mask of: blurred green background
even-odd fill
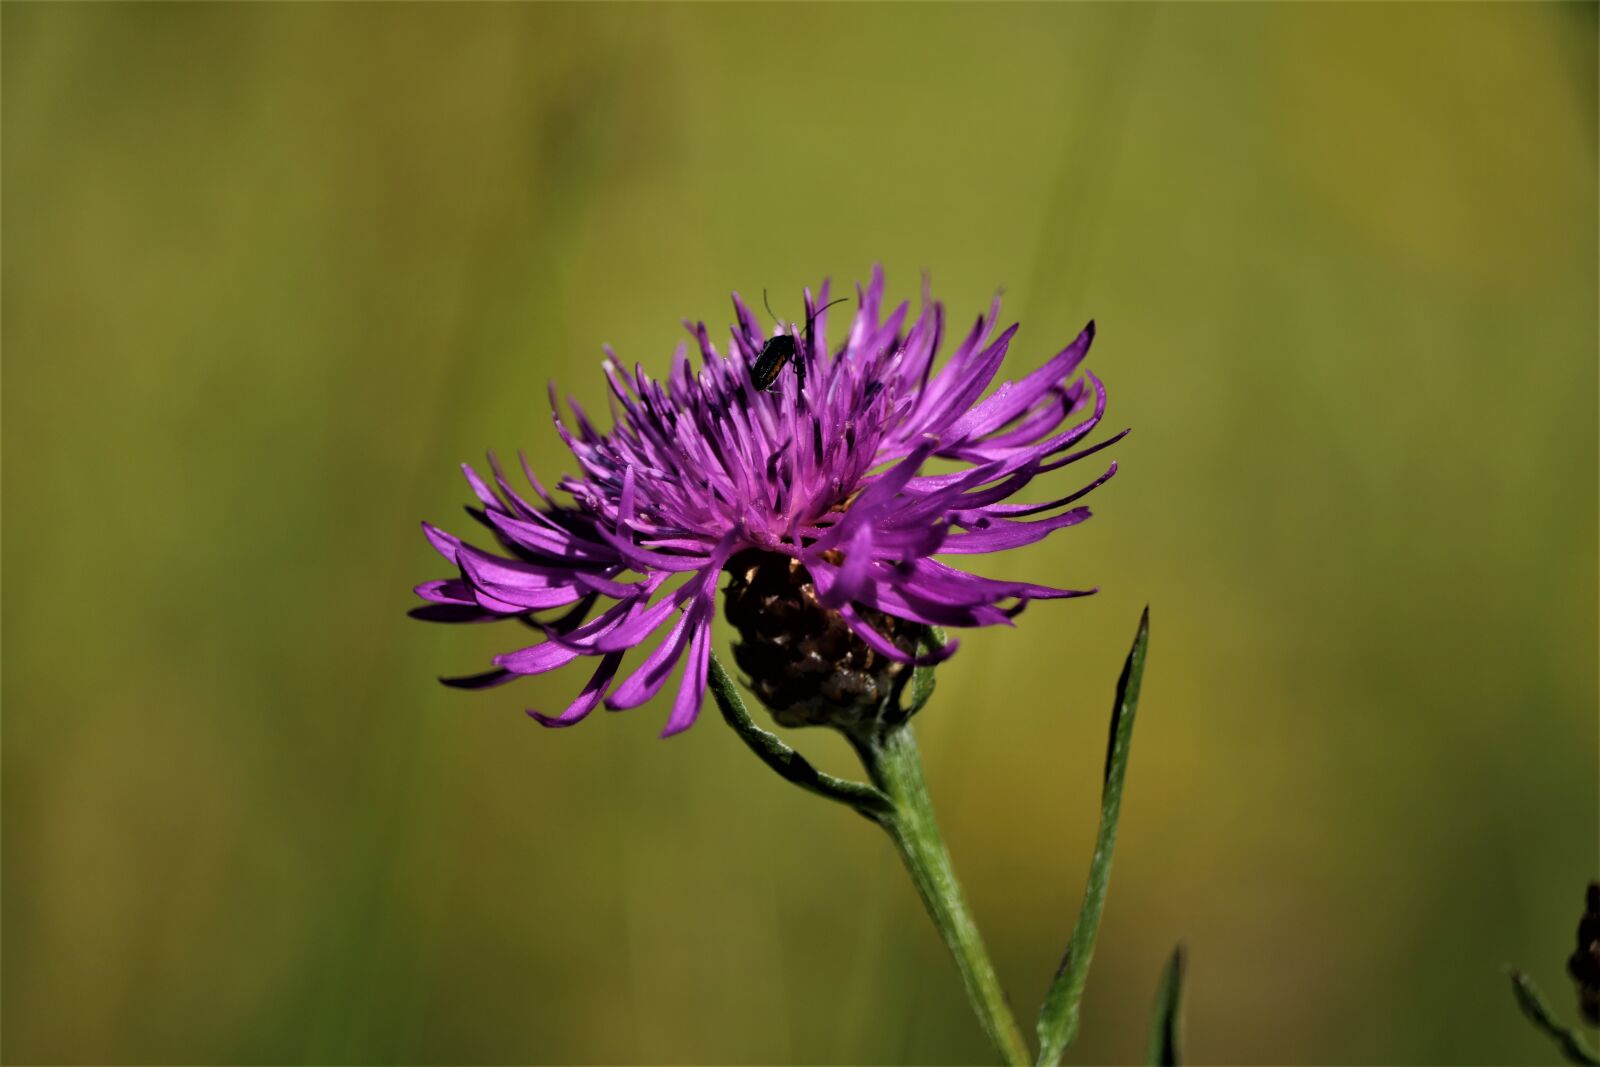
[[[1179,938],[1191,949],[1190,1050],[1199,1062],[1550,1062],[1555,1054],[1515,1013],[1500,967],[1520,963],[1572,1019],[1562,964],[1598,854],[1595,5],[809,6],[3,5],[4,524],[3,1055],[8,1062],[970,1062],[989,1055],[942,949],[881,834],[772,777],[715,718],[663,743],[664,703],[545,733],[521,709],[562,707],[583,679],[565,672],[481,695],[444,690],[434,676],[475,670],[525,632],[411,623],[411,584],[444,574],[416,522],[465,527],[457,462],[523,447],[550,477],[571,466],[547,420],[548,378],[603,412],[600,344],[664,369],[686,316],[726,329],[728,290],[770,290],[783,308],[824,274],[849,284],[883,261],[893,297],[915,299],[924,267],[959,322],[1005,285],[1022,371],[1095,317],[1123,473],[1095,496],[1095,521],[989,566],[990,573],[1104,587],[1091,601],[1034,606],[1015,631],[968,634],[919,730],[954,857],[1020,1014],[1031,1019],[1071,927],[1089,857],[1110,695],[1141,605],[1153,603],[1152,652],[1114,879],[1075,1061],[1137,1058],[1163,958]],[[833,770],[850,764],[831,736],[796,739]]]

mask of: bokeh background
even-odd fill
[[[1190,947],[1189,1051],[1196,1061],[1314,1063],[1553,1061],[1514,1009],[1501,967],[1528,967],[1566,1018],[1574,1013],[1562,967],[1598,848],[1596,6],[1590,5],[815,6],[5,5],[3,19],[4,522],[3,1055],[7,1062],[972,1062],[988,1057],[955,975],[884,838],[852,815],[779,783],[715,719],[661,742],[662,704],[545,733],[522,710],[563,706],[581,679],[565,673],[480,695],[442,689],[434,677],[477,669],[524,631],[409,622],[410,585],[443,574],[416,523],[464,524],[458,462],[521,448],[550,476],[570,466],[547,419],[547,379],[603,412],[599,345],[663,368],[688,316],[724,330],[732,288],[795,308],[801,285],[887,268],[892,296],[916,300],[923,268],[958,321],[1005,286],[1019,369],[1054,352],[1092,315],[1114,423],[1134,427],[1092,522],[998,563],[989,572],[1104,587],[1092,600],[1033,607],[1015,631],[970,634],[919,727],[947,837],[1015,1004],[1031,1018],[1071,928],[1090,854],[1110,694],[1141,606],[1153,604],[1153,645],[1115,872],[1076,1062],[1136,1059],[1164,957],[1179,939]],[[813,732],[795,740],[831,769],[850,768],[844,746]]]

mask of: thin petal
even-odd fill
[[[953,535],[947,538],[941,549],[944,554],[969,554],[984,553],[1021,547],[1038,542],[1054,531],[1080,523],[1092,516],[1089,508],[1083,506],[1048,519],[1029,522],[1017,522],[1001,519],[988,519],[986,527]]]
[[[844,549],[844,559],[838,570],[835,582],[820,598],[825,607],[833,607],[857,599],[866,580],[869,567],[872,561],[873,531],[871,525],[863,524],[857,527]]]
[[[551,728],[561,728],[570,726],[582,720],[600,703],[613,680],[623,655],[619,652],[605,655],[587,683],[574,701],[559,716],[550,716],[530,708],[525,712],[542,725]]]
[[[1073,373],[1088,353],[1095,334],[1095,325],[1091,320],[1073,343],[1042,366],[1019,381],[1002,383],[996,392],[969,410],[947,429],[945,436],[953,441],[987,434],[1004,426],[1022,414],[1054,386]]]
[[[872,648],[895,662],[917,666],[930,666],[948,659],[960,645],[955,639],[939,650],[916,658],[902,651],[863,620],[850,605],[844,605],[839,610],[840,615],[857,635]]]
[[[618,688],[606,701],[606,706],[612,710],[626,710],[647,702],[659,691],[687,645],[698,612],[692,609],[681,614],[668,636]]]
[[[547,641],[538,645],[494,657],[493,662],[499,667],[516,675],[536,675],[566,665],[578,657],[579,651]]]
[[[515,679],[518,675],[502,668],[470,676],[450,677],[443,677],[439,680],[445,685],[453,688],[470,689],[479,689],[495,687]]]
[[[697,602],[695,608],[698,618],[685,660],[685,668],[671,714],[661,736],[668,737],[687,729],[697,718],[706,692],[711,638],[711,618],[713,611],[710,599]]]

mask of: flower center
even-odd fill
[[[726,568],[731,576],[725,595],[725,615],[741,636],[733,648],[736,664],[751,677],[751,689],[771,711],[775,720],[783,726],[830,725],[846,726],[870,719],[894,692],[896,680],[906,668],[868,647],[836,612],[819,604],[811,575],[797,559],[749,549],[734,556]],[[855,608],[866,622],[908,654],[914,652],[920,627],[863,606]]]

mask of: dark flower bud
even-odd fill
[[[747,551],[735,556],[728,565],[731,580],[725,592],[725,615],[741,637],[733,649],[736,664],[750,677],[751,689],[770,710],[776,722],[783,726],[832,725],[846,728],[877,718],[884,703],[895,695],[898,681],[911,669],[870,648],[837,613],[820,604],[810,572],[798,560],[774,553]],[[914,653],[923,627],[858,605],[861,618],[909,656]]]
[[[1600,882],[1591,882],[1587,890],[1585,911],[1578,924],[1576,949],[1568,960],[1568,972],[1578,987],[1580,1011],[1591,1025],[1600,1026]]]

